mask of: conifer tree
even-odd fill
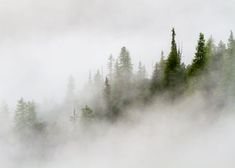
[[[110,86],[108,78],[106,76],[105,82],[104,95],[106,102],[109,102],[111,98],[111,86]]]
[[[231,96],[235,96],[235,89],[234,85],[235,81],[235,40],[234,38],[233,33],[231,30],[227,45],[227,50],[225,56],[224,67],[225,65],[224,72],[224,88],[226,93]]]
[[[179,52],[178,52],[176,43],[175,38],[176,34],[174,28],[172,29],[172,33],[171,48],[170,53],[166,61],[166,63],[164,73],[164,84],[166,88],[174,88],[179,84],[179,80],[178,75],[180,68],[180,57]]]
[[[81,109],[82,111],[81,117],[85,120],[83,121],[88,121],[94,119],[94,113],[92,109],[87,105],[85,107]]]
[[[104,99],[106,107],[106,110],[109,115],[112,111],[111,110],[112,105],[111,94],[111,86],[110,86],[108,78],[106,77],[105,81],[104,92]]]
[[[18,102],[15,114],[15,118],[16,128],[18,129],[33,128],[33,125],[34,127],[36,123],[37,125],[37,120],[36,115],[35,106],[34,102],[25,102],[22,97]]]
[[[159,63],[156,63],[154,69],[151,81],[151,87],[150,85],[151,93],[154,94],[156,93],[154,92],[161,91],[163,86],[164,72],[166,61],[165,62],[163,51],[161,53],[161,58]]]
[[[94,85],[96,89],[97,87],[98,91],[101,89],[102,89],[103,81],[102,82],[102,77],[99,70],[98,69],[94,77]]]
[[[26,104],[23,99],[24,98],[22,98],[18,101],[17,106],[15,113],[15,120],[16,128],[20,128],[19,129],[23,127],[26,121],[25,122],[26,118],[25,120],[26,106]]]
[[[139,80],[143,80],[146,76],[146,71],[145,66],[143,66],[141,62],[139,62],[138,67],[138,69],[137,76]]]
[[[196,49],[196,51],[195,56],[191,65],[189,69],[188,76],[189,74],[189,77],[198,75],[203,71],[205,67],[207,62],[206,53],[206,48],[205,43],[204,34],[200,33],[198,43]]]
[[[114,59],[112,55],[110,55],[110,57],[108,59],[108,66],[107,64],[108,68],[108,76],[110,81],[112,81],[113,75],[114,61]]]
[[[121,74],[121,76],[123,79],[124,80],[129,80],[132,74],[132,67],[131,58],[129,52],[126,48],[127,47],[122,47],[121,50],[119,57],[119,62],[118,60],[119,65],[119,69]]]

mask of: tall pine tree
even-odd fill
[[[195,56],[191,65],[188,72],[189,77],[195,76],[200,74],[204,69],[206,65],[207,61],[206,52],[206,47],[205,43],[204,34],[202,33],[200,33],[198,43],[196,49],[196,51]]]
[[[179,77],[180,65],[180,54],[177,49],[177,47],[175,39],[176,34],[174,28],[172,30],[171,50],[170,53],[166,61],[166,63],[164,73],[164,85],[166,88],[173,89],[178,85],[180,81]]]

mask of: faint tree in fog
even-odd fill
[[[108,59],[108,65],[107,63],[108,71],[108,76],[110,81],[112,81],[113,77],[113,72],[114,74],[113,70],[114,72],[114,59],[112,55],[110,55]]]
[[[31,128],[34,127],[37,122],[36,112],[35,110],[35,106],[34,102],[25,102],[23,98],[22,98],[18,101],[17,106],[15,113],[15,120],[16,128],[20,130],[27,128]]]
[[[161,58],[159,63],[155,63],[154,69],[151,80],[150,89],[152,94],[155,94],[157,92],[161,92],[163,88],[164,72],[166,64],[166,60],[164,58],[164,54],[162,50],[161,54]]]

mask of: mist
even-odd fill
[[[101,0],[50,0],[46,1],[28,0],[21,1],[13,0],[0,0],[0,157],[0,166],[7,168],[63,168],[67,167],[102,168],[110,167],[114,168],[171,167],[204,167],[209,168],[234,167],[234,129],[235,67],[235,40],[233,36],[233,32],[235,25],[233,21],[235,1],[231,0],[224,2],[216,0],[212,1],[181,0],[176,2],[172,0],[159,1],[149,0],[144,1],[138,0],[119,1]]]
[[[163,167],[196,167],[200,166],[207,167],[219,167],[224,166],[229,167],[233,167],[234,163],[233,155],[234,155],[234,115],[234,105],[228,103],[222,112],[208,105],[208,103],[199,93],[189,99],[182,100],[173,105],[166,104],[162,102],[157,103],[145,109],[133,108],[128,110],[126,118],[114,124],[103,122],[95,122],[90,125],[75,130],[64,123],[60,122],[61,125],[59,129],[54,128],[46,137],[41,137],[37,133],[30,137],[24,138],[20,140],[13,134],[6,133],[1,139],[1,164],[5,167],[36,167],[57,167],[61,168],[68,167]]]
[[[178,41],[183,50],[183,54],[182,58],[186,63],[190,63],[194,50],[194,45],[197,39],[195,35],[200,32],[204,32],[208,38],[211,34],[216,41],[225,40],[230,31],[234,26],[232,21],[234,11],[232,7],[234,3],[232,0],[224,2],[214,1],[212,5],[210,1],[185,1],[181,0],[176,3],[173,1],[156,1],[148,0],[144,2],[140,1],[113,1],[101,0],[77,1],[71,0],[67,1],[63,0],[56,1],[52,0],[46,1],[26,0],[19,2],[15,0],[0,0],[1,21],[0,34],[1,39],[0,44],[0,76],[3,81],[0,86],[1,95],[0,99],[8,102],[13,105],[15,101],[22,96],[26,96],[30,99],[41,101],[47,98],[52,99],[57,99],[62,96],[65,90],[66,80],[71,74],[79,81],[83,81],[88,78],[89,70],[95,73],[96,69],[101,68],[105,71],[106,67],[105,63],[107,58],[110,54],[117,55],[121,46],[126,46],[130,49],[133,60],[136,63],[141,60],[145,63],[149,73],[151,74],[155,60],[159,60],[161,50],[167,53],[169,49],[169,42],[166,38],[169,34],[169,30],[174,26],[177,31]],[[78,85],[83,85],[78,82]]]

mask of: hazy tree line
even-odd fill
[[[216,97],[219,101],[221,105],[227,100],[235,95],[235,40],[231,31],[227,44],[221,41],[217,44],[214,43],[212,37],[205,39],[204,34],[200,33],[196,46],[194,55],[191,64],[185,65],[181,59],[182,53],[176,42],[176,32],[172,28],[170,52],[166,57],[161,51],[160,60],[155,62],[154,70],[150,78],[147,76],[145,67],[140,61],[137,72],[133,72],[133,66],[130,53],[126,47],[122,47],[119,55],[116,59],[112,55],[108,58],[107,69],[107,75],[105,76],[99,71],[93,75],[89,74],[89,79],[84,89],[84,93],[90,95],[89,99],[85,100],[74,93],[75,84],[71,76],[69,83],[68,91],[65,102],[70,108],[67,112],[70,117],[64,116],[73,123],[88,123],[94,120],[105,120],[114,122],[120,118],[125,116],[125,110],[130,107],[135,105],[146,106],[164,96],[169,103],[173,102],[183,97],[186,97],[196,92],[200,92],[205,96],[209,98]],[[34,129],[39,131],[44,129],[45,123],[40,122],[37,116],[37,109],[34,102],[30,102],[20,99],[17,104],[15,112],[15,128],[18,130]]]

